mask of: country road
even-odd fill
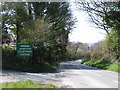
[[[84,65],[81,64],[81,60],[78,60],[74,61],[69,61],[60,63],[60,68],[58,73],[33,73],[21,72],[9,71],[3,70],[1,74],[0,75],[1,78],[0,83],[5,82],[9,82],[23,80],[32,80],[39,83],[51,83],[57,85],[58,87],[67,86],[74,88],[118,88],[118,73],[116,72],[105,70],[103,70],[91,67]]]
[[[66,76],[62,78],[63,83],[66,85],[70,85],[74,88],[118,88],[118,73],[116,72],[105,70],[103,70],[95,68],[80,64],[80,60],[76,60],[78,61],[74,61],[64,62],[60,64],[61,70],[62,75]]]

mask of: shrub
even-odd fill
[[[12,70],[22,71],[33,72],[52,72],[56,71],[58,67],[57,66],[57,61],[53,63],[52,64],[52,60],[50,64],[49,62],[48,64],[49,58],[47,60],[47,58],[43,60],[44,56],[44,50],[43,50],[44,48],[37,47],[40,49],[36,49],[35,47],[34,52],[34,56],[32,57],[17,57],[16,54],[16,49],[14,48],[12,48],[8,46],[3,46],[2,49],[2,67],[3,69]],[[38,45],[41,46],[43,45]]]
[[[81,65],[82,64],[86,62],[90,60],[87,59],[82,59]]]
[[[3,50],[4,49],[15,50],[16,50],[16,47],[4,45],[2,45]]]
[[[96,51],[92,51],[90,56],[91,60],[97,59],[101,59],[102,56],[103,58],[104,52],[101,50],[94,50]]]

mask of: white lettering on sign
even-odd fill
[[[20,47],[30,47],[30,45],[20,45]]]
[[[17,56],[32,56],[33,55],[32,52],[33,52],[32,49],[32,45],[30,44],[18,44],[17,49]]]
[[[30,48],[19,48],[19,50],[33,50]]]
[[[29,56],[31,54],[19,54],[22,56]]]

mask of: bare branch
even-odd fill
[[[115,8],[116,3],[112,2],[104,2],[99,0],[99,1],[92,0],[86,1],[88,0],[78,0],[80,1],[76,1],[78,2],[76,3],[79,9],[79,10],[83,10],[83,11],[87,12],[87,13],[89,17],[91,22],[92,22],[99,28],[105,30],[108,35],[109,33],[111,27],[109,26],[105,20],[105,16],[107,16],[109,11],[113,10],[114,6]]]

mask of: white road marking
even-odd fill
[[[102,75],[92,72],[89,70],[85,70],[88,72],[98,76],[102,76]]]
[[[105,73],[103,74],[107,74],[108,77],[108,75],[114,77],[118,77],[118,73],[116,72],[115,72],[104,70],[101,71]]]
[[[87,70],[85,71],[89,72],[91,71]]]
[[[119,82],[115,80],[113,82],[117,83]]]

